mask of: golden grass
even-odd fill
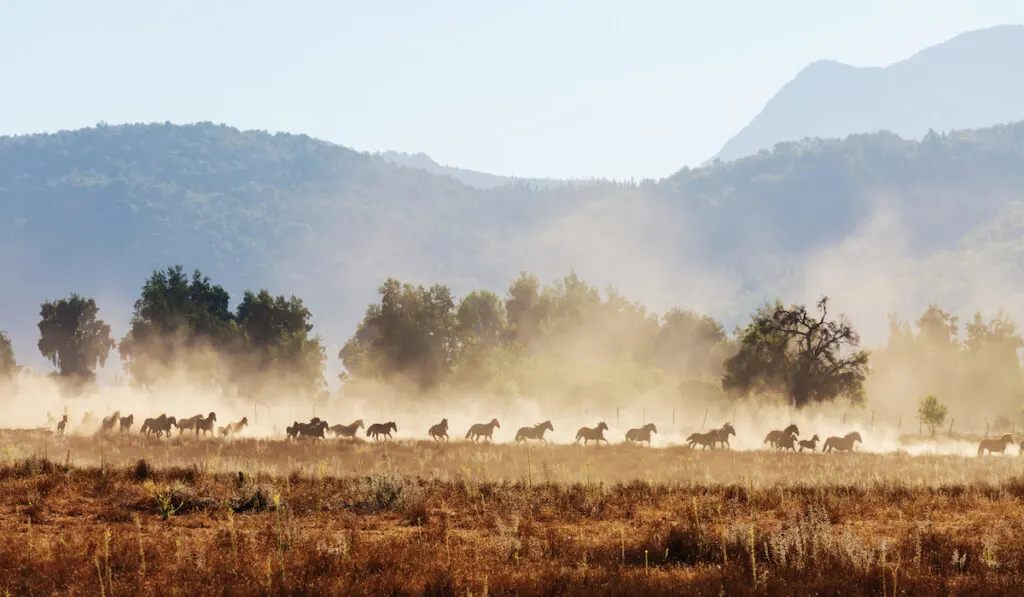
[[[10,434],[0,434],[7,460],[0,467],[0,588],[10,594],[125,595],[135,594],[244,595],[720,594],[1019,594],[1024,588],[1023,458],[1008,455],[983,458],[862,454],[811,454],[607,447],[432,444],[425,442],[290,442],[260,440],[155,442],[136,437],[11,440]]]

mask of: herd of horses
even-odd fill
[[[164,414],[144,420],[139,430],[141,434],[158,438],[172,436],[172,429],[177,429],[179,437],[188,430],[196,436],[218,435],[223,438],[241,432],[248,424],[247,417],[220,427],[216,426],[217,417],[214,411],[206,415],[198,414],[188,417],[178,418]],[[287,439],[314,438],[326,438],[329,432],[336,438],[356,438],[360,429],[365,429],[365,435],[377,441],[392,438],[392,432],[398,432],[397,424],[393,421],[372,424],[367,427],[361,418],[349,424],[330,425],[317,416],[306,422],[295,421],[285,428]],[[769,431],[762,444],[781,450],[816,452],[820,437],[815,433],[810,439],[800,439],[798,425],[792,424],[783,429]],[[699,445],[703,449],[730,448],[729,437],[737,434],[730,421],[720,427],[704,432],[694,432],[687,437],[685,443],[692,449]],[[100,420],[98,434],[102,435],[114,432],[129,433],[134,423],[134,414],[122,416],[119,410]],[[555,432],[551,421],[547,420],[532,426],[519,427],[514,439],[516,444],[531,441],[547,442],[545,432]],[[862,438],[858,431],[854,431],[842,436],[830,436],[824,442],[821,452],[850,452]],[[496,418],[488,422],[472,424],[464,436],[466,440],[494,442],[495,430],[502,427]],[[575,443],[609,443],[604,434],[610,429],[603,420],[593,427],[580,427],[575,436]],[[979,457],[987,453],[1004,453],[1008,445],[1014,442],[1012,435],[1007,433],[998,438],[981,439],[977,453]],[[651,445],[651,435],[658,432],[655,423],[647,423],[641,427],[630,429],[625,433],[626,443]],[[435,442],[448,442],[449,421],[445,418],[428,428],[427,434]],[[57,435],[64,435],[68,422],[66,413],[57,424]],[[94,422],[88,412],[81,423],[86,426]],[[1020,452],[1024,455],[1024,440],[1020,444]]]

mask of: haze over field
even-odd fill
[[[391,417],[416,436],[445,415],[457,429],[498,416],[508,437],[520,426],[551,418],[562,439],[619,411],[615,434],[648,420],[675,421],[656,441],[678,443],[690,432],[731,420],[745,431],[736,446],[758,448],[767,426],[797,420],[824,435],[877,418],[867,451],[894,449],[898,434],[913,430],[918,400],[940,389],[959,430],[981,434],[999,417],[1020,422],[1020,369],[1007,366],[1024,302],[1024,136],[1017,70],[1007,59],[1024,40],[1024,28],[1006,25],[958,35],[969,29],[1024,19],[1016,3],[966,9],[949,2],[890,7],[810,33],[779,6],[750,9],[750,21],[791,32],[792,47],[767,44],[754,58],[728,45],[729,36],[743,34],[748,48],[764,35],[739,25],[716,43],[721,61],[683,50],[700,39],[679,34],[696,25],[670,10],[659,16],[594,8],[578,16],[561,7],[526,29],[540,35],[597,38],[615,22],[621,41],[584,52],[561,49],[530,67],[516,40],[463,32],[459,49],[443,33],[470,17],[461,12],[421,14],[416,6],[386,15],[378,8],[343,14],[327,4],[312,30],[344,19],[347,30],[267,55],[259,32],[284,22],[257,9],[229,31],[206,29],[228,15],[218,6],[172,60],[156,50],[164,33],[132,28],[158,56],[146,70],[96,32],[114,26],[66,6],[76,31],[52,22],[56,43],[71,43],[88,21],[97,25],[78,60],[102,62],[118,72],[136,72],[130,92],[104,72],[87,86],[71,62],[56,64],[46,52],[32,55],[53,76],[29,81],[27,63],[0,64],[0,76],[25,93],[0,97],[7,137],[0,138],[0,267],[13,282],[0,295],[0,328],[9,332],[18,362],[45,373],[53,368],[37,349],[39,304],[75,293],[94,298],[114,340],[125,338],[140,289],[153,272],[175,264],[201,271],[229,293],[226,318],[252,333],[234,312],[246,289],[302,297],[325,356],[328,388],[337,394],[340,356],[384,280],[449,287],[455,309],[474,289],[494,292],[503,334],[514,331],[505,303],[510,285],[524,270],[553,288],[577,273],[582,295],[601,294],[584,326],[519,343],[546,356],[495,350],[472,362],[450,354],[441,377],[455,379],[477,369],[488,373],[455,391],[443,384],[430,387],[430,405],[361,395],[324,408],[332,423]],[[890,356],[866,380],[867,409],[851,411],[843,403],[796,413],[785,407],[739,404],[701,393],[718,382],[727,352],[693,370],[662,361],[653,347],[675,328],[646,319],[677,307],[714,318],[727,346],[765,300],[813,305],[822,294],[831,298],[830,315],[846,314],[868,349]],[[188,386],[176,378],[155,395],[119,387],[76,403],[103,416],[118,408],[155,416],[169,402],[190,413],[217,408],[223,422],[247,414],[252,404]],[[65,406],[48,381],[34,380],[3,407],[13,425],[31,427]],[[949,314],[961,318],[950,346],[970,345],[964,361],[923,362],[935,343],[928,331],[950,323]],[[269,433],[313,410],[280,387],[280,398],[252,432]],[[14,20],[0,18],[0,43],[36,47],[20,31],[47,17],[29,7]],[[203,52],[235,42],[252,50],[243,66],[228,68]],[[366,39],[376,26],[410,33],[386,52]],[[727,144],[735,159],[693,169],[752,118],[751,126]],[[129,376],[116,349],[99,374],[104,383]],[[366,58],[340,62],[330,78],[306,54]],[[859,70],[817,61],[823,51],[831,61],[897,66]],[[712,350],[686,338],[670,346],[678,354]],[[57,109],[53,98],[66,95],[55,84],[83,88]],[[156,8],[168,29],[188,15]],[[981,367],[990,349],[1002,359],[996,372]],[[793,2],[808,23],[822,10]],[[555,26],[569,17],[585,20],[570,33]],[[406,46],[428,38],[437,42],[415,53]],[[261,369],[231,365],[236,378]],[[398,75],[380,74],[408,56]],[[215,98],[182,89],[223,90]],[[499,55],[501,68],[476,68]],[[782,88],[759,116],[758,104]],[[576,295],[556,287],[565,305]],[[523,5],[515,20],[540,9]],[[697,378],[701,390],[679,390]],[[934,81],[954,86],[955,99]],[[278,359],[279,345],[261,347]],[[875,44],[860,43],[869,27]],[[726,18],[716,6],[705,17]],[[259,130],[212,124],[210,119]]]

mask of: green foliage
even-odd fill
[[[180,264],[161,271],[155,271],[144,284],[125,338],[121,342],[121,353],[134,382],[143,385],[151,385],[177,366],[187,365],[192,378],[203,375],[208,383],[232,388],[247,397],[265,399],[278,394],[282,384],[297,394],[312,398],[325,387],[323,372],[326,356],[319,337],[312,335],[312,314],[298,297],[273,296],[263,288],[258,294],[247,290],[235,313],[231,311],[229,293],[196,270],[190,280]]]
[[[918,413],[919,418],[923,424],[929,428],[932,436],[934,436],[937,428],[943,424],[948,413],[948,408],[938,401],[937,397],[933,394],[925,397],[919,404]]]
[[[824,296],[817,305],[820,316],[811,316],[804,305],[793,305],[787,309],[777,300],[774,305],[766,305],[756,312],[750,324],[740,333],[738,353],[726,360],[723,389],[744,394],[759,391],[774,391],[784,393],[791,404],[799,408],[814,402],[830,401],[842,395],[854,402],[863,401],[863,383],[867,374],[868,352],[858,349],[859,336],[845,319],[829,320],[827,310],[828,299]]]
[[[111,327],[98,317],[98,308],[93,298],[87,299],[73,294],[68,297],[54,302],[46,301],[41,306],[39,327],[40,335],[38,347],[43,356],[58,368],[60,375],[85,379],[93,379],[95,367],[104,365],[110,352],[116,344],[110,336]]]
[[[370,305],[356,332],[338,354],[346,370],[342,381],[358,389],[363,381],[409,379],[422,391],[444,387],[483,391],[499,396],[559,394],[575,398],[610,402],[655,391],[683,391],[678,380],[711,375],[721,370],[721,361],[729,346],[722,325],[709,317],[675,309],[661,319],[609,287],[603,294],[572,272],[543,288],[535,275],[524,272],[510,284],[504,301],[491,291],[471,291],[456,307],[446,287],[416,287],[390,278],[379,288],[380,302]]]
[[[194,271],[190,280],[181,265],[175,265],[163,271],[154,271],[143,285],[140,298],[136,301],[128,332],[119,345],[120,353],[133,380],[140,385],[150,385],[164,373],[167,366],[179,360],[192,349],[207,348],[220,351],[231,347],[237,340],[237,329],[230,309],[228,293],[219,285],[214,285],[198,270]]]
[[[0,378],[11,377],[15,372],[17,367],[15,357],[15,353],[11,342],[5,331],[0,330]]]

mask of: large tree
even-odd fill
[[[814,402],[830,401],[842,395],[855,402],[863,400],[863,383],[867,373],[868,352],[858,349],[859,336],[845,318],[833,319],[828,318],[828,298],[823,296],[817,304],[818,315],[813,315],[802,305],[783,306],[778,299],[774,305],[766,305],[755,313],[749,325],[739,334],[739,352],[726,361],[723,389],[744,394],[762,390],[778,391],[785,394],[792,405],[802,407]]]
[[[136,301],[128,332],[120,343],[120,353],[134,382],[144,385],[152,384],[167,367],[188,356],[188,349],[201,348],[220,350],[237,345],[236,327],[230,307],[228,294],[221,286],[213,284],[196,269],[189,278],[180,264],[155,272],[144,283],[140,298]]]
[[[61,376],[89,379],[95,377],[94,368],[104,365],[111,349],[116,345],[110,334],[110,326],[98,318],[98,307],[93,299],[73,295],[53,302],[47,301],[41,305],[39,328],[41,336],[38,345],[39,351],[57,367]]]
[[[355,378],[385,378],[404,377],[423,389],[435,388],[450,375],[457,344],[455,303],[447,286],[436,284],[428,288],[404,284],[390,277],[379,288],[380,301],[369,306],[353,337],[349,339],[340,351],[339,356],[348,373]]]
[[[323,370],[326,357],[319,336],[312,335],[312,314],[300,298],[293,295],[287,298],[281,295],[275,297],[263,288],[259,293],[246,292],[237,310],[236,319],[240,331],[245,339],[243,353],[236,357],[236,364],[240,369],[235,378],[242,381],[242,390],[252,396],[263,386],[262,379],[269,375],[290,385],[295,391],[305,395],[316,395],[325,385]]]

